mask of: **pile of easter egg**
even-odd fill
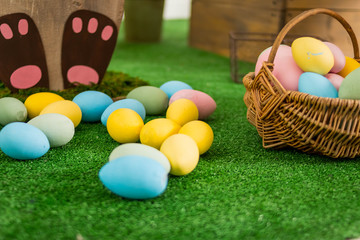
[[[99,170],[99,177],[104,186],[117,195],[132,199],[146,199],[156,197],[163,193],[167,187],[168,175],[182,176],[190,173],[196,168],[201,154],[207,152],[212,144],[214,136],[212,129],[205,121],[216,109],[216,104],[212,97],[205,93],[194,89],[189,85],[180,81],[168,81],[159,87],[149,86],[144,86],[133,89],[125,98],[114,102],[112,98],[104,93],[97,91],[84,91],[75,96],[71,101],[51,92],[42,92],[31,95],[23,103],[16,98],[6,97],[0,99],[0,123],[3,127],[0,132],[0,149],[8,156],[18,160],[35,159],[45,155],[49,148],[63,146],[70,142],[75,133],[75,128],[82,122],[101,122],[106,128],[111,138],[120,144],[109,154],[109,161]],[[149,120],[145,122],[147,115]]]
[[[312,37],[301,37],[294,40],[291,46],[284,45],[280,45],[275,55],[273,73],[276,78],[286,90],[297,91],[307,93],[315,96],[322,97],[349,99],[360,99],[360,64],[352,58],[345,55],[339,47],[330,42],[325,42]],[[272,47],[269,47],[260,54],[257,60],[255,68],[255,75],[258,74],[264,61],[267,61]]]
[[[0,149],[7,155],[12,158],[20,160],[26,160],[39,158],[46,154],[50,148],[63,146],[69,142],[73,138],[75,131],[75,127],[80,123],[82,114],[78,105],[71,101],[65,99],[55,93],[47,92],[41,92],[32,95],[27,98],[24,103],[17,99],[12,97],[5,97],[0,99],[0,123],[3,127],[0,132]]]

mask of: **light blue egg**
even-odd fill
[[[123,100],[119,100],[113,103],[106,108],[101,117],[101,121],[104,126],[106,126],[107,120],[111,113],[116,110],[122,108],[128,108],[133,110],[139,114],[144,121],[146,116],[146,111],[144,105],[139,101],[135,99],[121,99]]]
[[[316,73],[310,72],[306,72],[302,74],[301,73],[299,80],[299,86],[298,91],[301,92],[310,94],[315,96],[322,97],[336,98],[338,97],[338,93],[335,87],[334,86],[328,79],[321,75]]]
[[[169,100],[173,94],[181,90],[186,89],[193,89],[191,86],[184,82],[175,80],[170,81],[166,82],[160,86],[160,89],[164,91],[168,96]]]
[[[104,186],[114,193],[122,197],[132,199],[148,199],[157,197],[165,191],[168,181],[168,174],[164,167],[158,162],[148,157],[133,155],[120,157],[105,164],[99,171],[99,177]]]
[[[74,97],[72,101],[76,103],[80,108],[82,113],[82,121],[87,122],[97,122],[101,120],[101,116],[104,111],[109,105],[113,103],[113,101],[111,97],[104,93],[99,91],[89,90],[90,91],[85,91],[80,93]]]
[[[49,150],[50,146],[49,142],[45,134],[39,129],[29,124],[21,122],[14,122],[6,125],[0,132],[0,147],[3,152],[10,157],[16,159],[22,160],[26,160],[35,159],[43,156]]]

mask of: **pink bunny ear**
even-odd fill
[[[0,62],[2,63],[0,66],[0,78],[9,89],[14,92],[20,89],[25,89],[33,87],[42,87],[49,88],[49,83],[48,72],[46,62],[45,53],[40,34],[34,22],[31,17],[24,13],[16,13],[0,17]]]
[[[87,10],[79,10],[70,15],[65,24],[63,36],[61,63],[63,79],[65,88],[69,88],[71,85],[82,84],[88,85],[93,84],[99,84],[102,80],[112,56],[117,40],[117,28],[115,24],[111,19],[104,15],[99,13]]]

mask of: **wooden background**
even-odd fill
[[[343,0],[339,1],[327,0],[249,0],[193,0],[192,4],[189,39],[189,45],[198,48],[220,54],[225,56],[229,56],[229,32],[233,31],[240,32],[246,36],[246,34],[261,33],[277,34],[287,21],[304,11],[313,8],[321,7],[332,9],[341,15],[349,22],[358,38],[360,38],[360,0]],[[343,50],[346,55],[353,56],[351,43],[345,31],[337,21],[326,15],[320,15],[309,18],[295,27],[289,34],[298,35],[308,35],[317,36],[325,40],[330,41],[337,45]],[[240,60],[255,62],[261,51],[273,44],[266,42],[262,42],[242,41],[238,43],[238,50],[237,54]]]

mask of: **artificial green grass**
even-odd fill
[[[349,239],[360,237],[360,200],[359,159],[335,159],[302,153],[293,149],[275,150],[263,149],[255,128],[249,124],[246,118],[246,107],[243,101],[245,90],[243,85],[233,83],[230,78],[229,59],[188,47],[187,42],[188,21],[165,21],[163,41],[157,44],[135,44],[125,43],[121,34],[109,70],[120,71],[145,80],[155,87],[169,80],[179,80],[187,82],[195,89],[206,92],[217,101],[217,109],[207,121],[213,129],[215,136],[213,145],[207,153],[201,156],[198,166],[191,174],[181,177],[170,176],[167,189],[160,197],[143,201],[126,200],[111,193],[103,187],[97,176],[99,169],[107,162],[109,154],[118,144],[110,138],[102,124],[80,124],[72,141],[63,147],[52,149],[42,158],[31,161],[15,161],[0,153],[0,239],[185,239]],[[253,64],[242,64],[244,73],[252,70]]]

